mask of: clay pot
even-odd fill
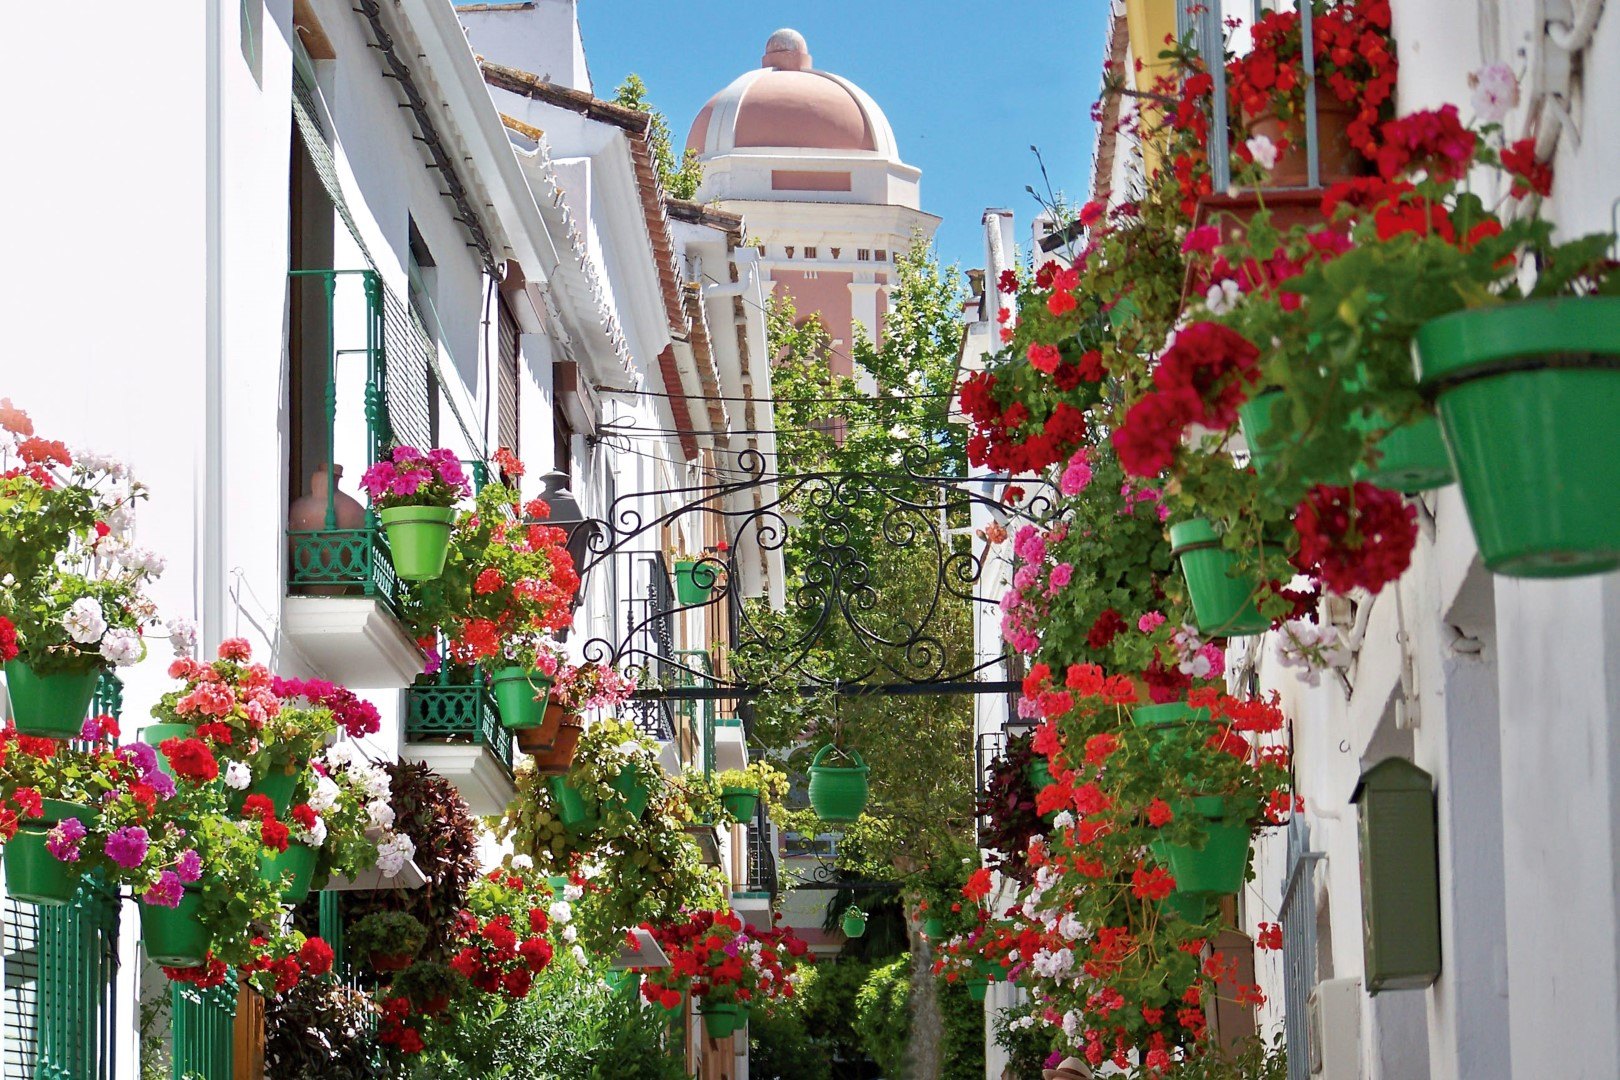
[[[1319,101],[1317,105],[1318,186],[1324,187],[1368,173],[1372,164],[1351,144],[1348,129],[1356,114],[1354,110],[1334,100]],[[1278,156],[1277,163],[1263,187],[1304,187],[1308,180],[1308,150],[1305,127],[1301,119],[1284,120],[1271,114],[1253,116],[1245,111],[1242,117],[1250,136],[1263,135],[1279,145],[1286,140],[1289,145]]]
[[[549,748],[534,753],[536,769],[542,775],[560,775],[567,772],[574,758],[584,726],[583,717],[578,714],[566,713],[561,717],[556,736]]]
[[[548,752],[552,749],[567,713],[566,709],[558,703],[548,702],[544,710],[542,723],[536,727],[515,729],[513,733],[520,751],[527,754],[538,755]]]

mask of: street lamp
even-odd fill
[[[568,536],[566,547],[582,580],[590,544],[599,527],[599,522],[586,519],[577,501],[569,489],[570,476],[565,472],[555,469],[541,476],[543,488],[540,496],[552,510],[547,524],[566,530]]]

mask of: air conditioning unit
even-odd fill
[[[1359,978],[1323,980],[1312,990],[1308,1000],[1308,1030],[1310,1075],[1325,1080],[1361,1080],[1359,1033],[1361,1010],[1361,986]]]

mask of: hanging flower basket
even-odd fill
[[[1226,800],[1218,796],[1200,796],[1187,800],[1179,800],[1172,805],[1178,815],[1195,814],[1203,818],[1205,841],[1201,848],[1180,844],[1154,843],[1154,855],[1163,862],[1176,882],[1176,891],[1185,894],[1227,895],[1241,891],[1246,877],[1251,833],[1247,823],[1226,818]]]
[[[202,965],[207,958],[210,942],[201,922],[201,896],[197,891],[186,889],[177,908],[169,908],[144,902],[140,903],[141,934],[147,958],[152,962],[166,967],[189,968]]]
[[[1493,572],[1519,577],[1558,578],[1606,572],[1620,566],[1620,434],[1613,420],[1620,408],[1620,297],[1581,297],[1522,302],[1453,313],[1425,324],[1415,337],[1421,387],[1433,396],[1483,562]]]
[[[1255,602],[1263,584],[1252,570],[1235,578],[1230,572],[1237,562],[1237,556],[1224,548],[1208,519],[1198,518],[1172,525],[1170,531],[1172,554],[1178,558],[1189,592],[1198,629],[1207,635],[1226,636],[1261,633],[1270,628],[1271,621],[1259,612]]]
[[[76,738],[86,718],[101,671],[98,667],[86,672],[59,672],[38,676],[24,660],[13,659],[5,663],[6,681],[15,728],[21,734],[59,738]]]
[[[759,788],[737,787],[728,786],[722,789],[721,802],[726,811],[735,821],[744,822],[753,820],[756,816],[760,793]]]
[[[1131,713],[1134,727],[1151,732],[1157,740],[1149,749],[1149,756],[1156,761],[1163,757],[1166,746],[1181,730],[1190,725],[1210,722],[1211,714],[1208,708],[1195,709],[1183,702],[1173,702],[1163,704],[1140,706]]]
[[[291,904],[300,904],[309,897],[318,854],[315,848],[292,841],[284,852],[261,855],[259,861],[260,876],[267,881],[283,880],[282,901]],[[290,878],[283,879],[283,874],[290,874]]]
[[[705,1033],[709,1038],[722,1039],[733,1035],[743,1024],[743,1011],[740,1005],[728,1003],[710,1003],[705,1001],[700,1007],[699,1011],[703,1018]]]
[[[859,753],[854,751],[844,753],[830,743],[817,750],[808,771],[810,776],[808,790],[811,806],[822,820],[831,823],[847,823],[856,821],[864,809],[869,796],[868,781],[869,768]],[[824,763],[830,754],[839,753],[854,764],[837,766]]]
[[[858,938],[864,935],[867,927],[867,917],[864,913],[857,910],[845,912],[841,921],[841,927],[844,934],[847,938]]]
[[[582,793],[563,776],[556,776],[551,779],[550,787],[557,809],[557,816],[567,830],[576,833],[584,833],[596,828],[601,822],[600,814],[588,807]]]
[[[1455,476],[1439,423],[1431,412],[1390,431],[1374,445],[1376,462],[1362,462],[1354,471],[1354,479],[1385,489],[1410,494],[1442,487],[1454,482]],[[1385,426],[1379,418],[1358,418],[1351,423],[1362,428]]]
[[[389,549],[396,574],[407,581],[429,581],[438,579],[443,573],[447,557],[451,532],[458,513],[454,507],[419,505],[387,507],[378,512],[387,537]]]
[[[3,858],[8,893],[12,898],[37,904],[53,906],[67,904],[73,900],[83,876],[76,863],[60,861],[50,853],[47,843],[49,830],[63,820],[74,817],[88,828],[93,824],[95,812],[90,806],[47,799],[43,801],[42,818],[29,819],[4,846]]]
[[[565,712],[560,718],[557,734],[548,748],[531,749],[532,743],[526,741],[533,729],[522,729],[517,732],[520,748],[533,755],[537,771],[542,775],[559,776],[567,772],[573,762],[584,727],[584,719],[578,714]]]
[[[502,724],[509,730],[538,730],[535,736],[548,745],[554,740],[563,712],[560,706],[553,713],[548,701],[552,683],[551,679],[538,670],[509,666],[493,671],[490,680]]]
[[[638,768],[632,764],[622,770],[611,785],[614,790],[624,797],[626,810],[635,818],[640,818],[645,811],[650,800],[650,787]]]
[[[707,602],[717,582],[718,568],[713,562],[700,567],[699,560],[683,560],[674,562],[677,601],[683,606],[698,605]]]
[[[1205,894],[1183,892],[1178,887],[1160,902],[1160,909],[1165,915],[1175,917],[1189,923],[1202,924],[1209,918],[1211,898]]]
[[[945,925],[943,920],[936,916],[928,916],[921,921],[920,934],[931,941],[937,941],[945,936]]]
[[[989,980],[983,977],[969,977],[965,982],[970,998],[973,1002],[982,1002],[986,999]]]
[[[291,805],[299,781],[299,771],[289,765],[252,781],[246,789],[231,792],[230,803],[233,814],[240,815],[246,799],[252,795],[263,795],[272,800],[277,818],[285,817]],[[159,727],[179,727],[183,725],[153,725]]]

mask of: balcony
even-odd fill
[[[346,685],[371,689],[405,687],[421,671],[422,655],[397,618],[400,585],[375,514],[340,489],[346,479],[352,487],[390,444],[411,434],[395,432],[390,415],[428,411],[425,372],[422,393],[412,391],[408,360],[423,355],[420,330],[374,271],[295,270],[290,273],[292,327],[288,342],[294,365],[290,391],[292,479],[295,495],[288,514],[288,563],[283,625],[286,635],[316,672]],[[405,360],[384,359],[398,352]]]
[[[734,876],[731,900],[732,907],[746,918],[749,913],[763,913],[767,917],[778,891],[777,866],[771,827],[762,817],[742,827],[744,838],[740,876]]]
[[[513,735],[502,725],[492,696],[482,684],[449,681],[411,686],[407,691],[402,759],[423,763],[453,782],[474,814],[482,816],[503,813],[515,795]]]

